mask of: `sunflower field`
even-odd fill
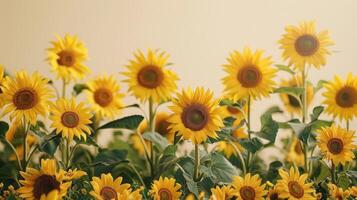
[[[137,50],[117,74],[89,76],[90,70],[86,65],[88,51],[84,43],[75,35],[68,34],[55,38],[46,49],[46,60],[52,68],[53,77],[45,77],[37,72],[15,71],[0,65],[0,199],[63,200],[132,200],[147,199],[160,200],[195,199],[226,200],[230,199],[245,200],[307,200],[332,199],[341,200],[357,198],[356,133],[350,127],[350,123],[356,123],[357,109],[357,76],[350,73],[345,77],[336,76],[331,80],[317,80],[317,84],[312,84],[308,70],[325,68],[333,43],[328,30],[317,30],[315,22],[306,20],[300,24],[287,26],[278,43],[283,63],[278,64],[263,50],[246,47],[233,51],[222,60],[222,69],[226,75],[221,80],[225,90],[220,94],[213,94],[212,90],[206,87],[188,88],[178,88],[179,77],[166,51],[155,49]],[[257,120],[251,117],[255,110],[252,103],[266,99],[273,95],[279,95],[283,106],[271,106]],[[272,147],[277,148],[283,159],[270,159],[267,163],[262,150]],[[108,146],[99,145],[98,137],[111,137]],[[137,100],[130,105],[122,103],[125,96],[132,96]],[[313,97],[321,94],[324,100],[317,105],[312,104]],[[288,74],[291,79],[278,81],[278,73]],[[282,113],[287,113],[290,119],[282,121],[277,118]],[[251,125],[253,120],[260,121],[260,129],[254,129]],[[128,108],[137,110],[140,114],[129,115]],[[121,84],[128,86],[128,91],[122,91]],[[164,108],[171,111],[163,113]],[[126,77],[119,81],[119,77]]]

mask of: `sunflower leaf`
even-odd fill
[[[295,73],[291,68],[291,67],[285,65],[279,64],[275,65],[275,67],[277,67],[280,71],[284,71],[290,73],[292,75],[296,74]]]
[[[8,131],[9,127],[9,126],[6,122],[2,121],[0,121],[0,138],[5,138],[6,132]]]
[[[314,94],[315,94],[321,89],[323,88],[321,87],[325,86],[323,85],[329,82],[325,80],[319,80],[315,88],[314,89]]]
[[[314,112],[310,115],[311,121],[313,121],[317,120],[324,110],[324,107],[322,106],[316,106],[318,107],[314,107],[313,111]]]
[[[242,146],[247,150],[250,152],[255,153],[263,147],[263,144],[259,138],[254,138],[250,139],[243,139],[239,141]]]
[[[271,143],[275,143],[275,141],[279,127],[279,124],[274,120],[273,119],[271,113],[268,112],[268,113],[262,115],[260,119],[261,121],[261,130],[256,134],[262,138],[269,140]]]
[[[146,132],[141,136],[145,139],[154,143],[158,148],[160,152],[164,150],[168,145],[168,140],[164,137],[158,133],[156,132]]]
[[[88,89],[89,89],[87,85],[86,84],[82,84],[78,83],[80,84],[75,84],[73,87],[73,92],[75,96],[79,95],[83,90]]]
[[[238,171],[236,169],[225,157],[218,153],[214,152],[210,154],[211,159],[211,163],[210,167],[213,175],[212,180],[216,183],[220,182],[225,183],[229,183],[232,181],[232,177],[238,175]]]
[[[124,129],[135,130],[139,125],[144,118],[143,116],[139,115],[131,115],[133,116],[129,116],[118,119],[110,122],[98,128],[97,130],[102,129],[111,129],[109,128],[118,129]]]
[[[299,99],[298,97],[303,94],[304,90],[302,87],[279,87],[281,88],[276,88],[274,91],[274,93],[285,93],[293,96],[298,99]]]

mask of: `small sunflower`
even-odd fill
[[[220,111],[221,113],[222,108],[218,106],[219,100],[213,100],[213,92],[209,90],[205,90],[202,86],[193,91],[191,89],[183,90],[181,94],[177,94],[178,98],[173,100],[173,106],[170,106],[170,108],[174,113],[168,120],[171,124],[169,127],[173,133],[178,132],[178,134],[182,135],[184,139],[189,140],[196,144],[199,144],[207,140],[207,137],[217,138],[216,131],[220,130],[220,128],[224,126],[222,121]]]
[[[243,178],[238,176],[234,176],[233,179],[232,186],[234,189],[235,195],[237,198],[237,200],[263,200],[267,192],[265,189],[265,184],[261,184],[261,180],[257,174],[253,176],[249,173]]]
[[[160,177],[159,180],[155,180],[151,187],[151,191],[150,189],[149,194],[154,200],[177,200],[180,198],[181,194],[180,190],[181,186],[180,184],[176,183],[176,181],[174,178]]]
[[[327,105],[326,110],[327,113],[331,114],[335,117],[339,117],[340,120],[344,119],[347,120],[351,120],[352,118],[357,116],[357,77],[353,77],[352,73],[349,73],[345,82],[339,76],[335,76],[334,80],[325,85],[326,91],[323,95],[326,99],[322,102]]]
[[[273,80],[277,71],[271,66],[272,64],[271,57],[262,57],[263,53],[262,49],[254,52],[249,48],[244,48],[243,52],[234,51],[227,60],[229,63],[224,65],[224,70],[229,74],[222,79],[225,86],[225,90],[226,96],[230,96],[234,101],[241,99],[246,98],[250,96],[254,99],[260,99],[269,95],[269,93],[273,91],[273,87],[275,86],[275,82]]]
[[[223,152],[226,157],[230,158],[232,155],[237,156],[237,153],[235,149],[232,145],[232,144],[226,141],[221,141],[219,142],[218,142],[216,147],[217,151],[219,151]],[[232,135],[234,138],[241,139],[247,138],[247,135],[245,130],[244,127],[240,127],[232,132]],[[237,149],[242,152],[244,149],[240,144],[239,142],[233,142]]]
[[[130,60],[130,63],[126,66],[129,70],[128,72],[124,72],[123,75],[127,76],[128,79],[124,80],[129,84],[129,91],[137,98],[144,102],[151,98],[153,102],[158,103],[169,100],[173,92],[178,88],[176,83],[179,78],[173,71],[166,69],[167,63],[169,56],[166,52],[153,51],[149,49],[146,57],[141,50],[134,52],[135,60]]]
[[[349,188],[350,195],[354,197],[357,197],[357,186],[353,186]]]
[[[330,183],[328,185],[329,195],[335,200],[343,200],[347,199],[350,195],[350,191],[349,190],[345,190],[342,188],[340,188],[334,184]]]
[[[303,166],[305,161],[304,160],[304,152],[303,152],[301,144],[299,139],[297,138],[293,138],[293,140],[289,148],[289,150],[287,154],[286,159],[288,162],[296,164],[298,166]]]
[[[266,200],[283,200],[283,198],[280,198],[280,194],[276,187],[275,186],[269,190],[267,194]]]
[[[94,111],[98,117],[98,118],[103,119],[107,118],[112,120],[116,115],[120,113],[122,108],[124,107],[122,99],[125,95],[119,92],[120,88],[116,80],[111,76],[104,75],[103,76],[91,81],[87,84],[89,89],[87,91],[87,95],[88,99],[91,104]]]
[[[291,167],[289,173],[282,169],[279,169],[279,174],[281,178],[277,183],[276,186],[281,198],[289,200],[315,200],[316,198],[312,195],[314,192],[313,186],[312,188],[313,183],[305,183],[308,177],[308,174],[302,174],[300,177],[300,174],[298,170]]]
[[[298,26],[294,26],[290,25],[285,28],[286,32],[283,37],[279,42],[280,48],[284,50],[282,56],[284,60],[288,60],[290,65],[294,65],[298,69],[302,70],[305,65],[312,65],[317,68],[319,68],[326,64],[326,56],[330,54],[330,52],[328,49],[329,46],[333,45],[333,43],[329,36],[329,31],[325,30],[319,33],[316,32],[316,25],[314,21],[309,22],[303,22]]]
[[[216,186],[216,188],[212,188],[211,190],[212,196],[211,194],[210,200],[226,200],[233,199],[234,195],[234,189],[230,186],[221,186],[223,187]]]
[[[78,139],[84,138],[86,141],[86,133],[90,135],[91,133],[89,126],[91,122],[90,118],[92,116],[89,109],[85,107],[84,103],[80,103],[77,105],[74,99],[69,100],[61,99],[54,104],[51,104],[51,108],[52,114],[50,117],[52,123],[51,127],[56,129],[56,134],[62,134],[62,137],[65,137],[72,141],[75,135]]]
[[[348,162],[353,161],[354,157],[355,157],[353,151],[357,146],[354,143],[355,136],[355,132],[351,130],[349,131],[345,129],[338,126],[334,126],[328,127],[323,127],[318,130],[317,140],[317,144],[325,158],[332,161],[337,166],[340,162],[343,166]]]
[[[21,198],[28,199],[32,199],[59,200],[66,195],[68,189],[71,185],[71,182],[64,182],[61,174],[57,172],[56,161],[52,159],[48,159],[46,160],[42,159],[40,164],[41,169],[39,170],[32,168],[27,168],[25,172],[19,172],[24,179],[25,180],[20,180],[22,187],[18,189]]]
[[[67,171],[65,171],[62,169],[61,168],[59,173],[63,175],[63,180],[69,181],[81,178],[81,177],[86,175],[88,174],[84,171],[75,169],[74,170],[70,169]]]
[[[93,190],[89,193],[97,200],[111,200],[115,199],[115,200],[119,199],[119,197],[124,195],[129,189],[130,191],[130,184],[122,184],[122,177],[118,177],[114,181],[112,176],[109,172],[108,174],[101,174],[100,178],[97,177],[93,177],[91,183]]]
[[[40,115],[45,116],[47,112],[47,106],[49,103],[49,99],[53,97],[52,91],[50,89],[48,85],[48,80],[43,77],[38,73],[34,73],[30,75],[26,72],[17,72],[14,78],[7,77],[2,86],[1,89],[3,93],[3,98],[5,105],[3,109],[3,115],[11,112],[10,116],[10,120],[14,119],[19,121],[24,118],[26,122],[30,122],[31,124],[35,124],[37,120],[37,116]]]
[[[52,67],[52,71],[57,72],[57,77],[63,79],[67,82],[73,80],[82,79],[85,75],[89,73],[89,69],[82,63],[87,59],[87,50],[82,42],[75,36],[71,36],[70,34],[66,34],[64,38],[57,36],[57,41],[51,42],[53,46],[46,51],[48,51],[48,55],[47,59],[49,63]]]

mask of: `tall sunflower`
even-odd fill
[[[231,184],[234,189],[235,195],[237,198],[237,200],[262,200],[265,198],[262,196],[266,195],[267,191],[265,189],[265,184],[261,184],[261,180],[257,174],[253,176],[249,173],[247,174],[246,174],[244,178],[238,176],[234,176],[233,178],[233,182]]]
[[[355,132],[351,130],[349,131],[339,126],[334,126],[329,127],[323,127],[318,130],[317,140],[317,144],[321,151],[321,152],[325,158],[332,161],[336,166],[340,163],[344,166],[346,162],[353,161],[354,157],[355,157],[353,151],[357,147],[354,143],[355,136]]]
[[[212,196],[211,194],[210,200],[225,200],[232,199],[234,196],[234,189],[230,186],[221,186],[223,187],[216,186],[216,188],[212,188],[211,190]]]
[[[68,189],[71,185],[71,182],[64,182],[60,173],[58,173],[56,165],[56,161],[52,159],[48,159],[46,160],[42,159],[41,161],[40,170],[32,168],[27,168],[25,172],[19,172],[24,179],[25,180],[20,180],[22,187],[18,189],[21,198],[27,199],[31,199],[60,200],[66,195]]]
[[[244,149],[240,144],[239,142],[234,142],[232,143],[236,146],[234,147],[230,142],[225,141],[222,141],[218,142],[216,147],[217,151],[219,151],[223,152],[226,157],[231,157],[232,155],[237,156],[237,151],[236,153],[235,147],[240,151],[243,151]],[[247,134],[244,128],[245,127],[240,127],[232,132],[232,135],[234,138],[241,139],[247,138]]]
[[[130,189],[130,184],[122,184],[123,177],[119,177],[114,180],[112,176],[109,172],[108,174],[101,174],[101,177],[93,177],[91,183],[93,190],[89,193],[97,200],[106,200],[119,199],[119,197],[125,195],[125,193],[129,191]]]
[[[122,99],[125,95],[119,92],[120,88],[116,80],[111,76],[104,75],[103,76],[91,81],[87,84],[89,89],[87,92],[87,98],[91,105],[98,118],[103,119],[107,118],[112,120],[116,115],[120,113],[122,108],[124,107]]]
[[[84,103],[76,104],[75,99],[68,100],[60,99],[55,104],[51,104],[51,110],[52,114],[50,117],[52,123],[51,127],[56,129],[56,134],[60,134],[64,137],[69,138],[70,141],[72,141],[75,135],[78,139],[84,138],[86,141],[86,133],[90,135],[91,133],[89,126],[91,122],[90,118],[91,118],[92,114],[91,114],[89,109],[85,107]]]
[[[87,50],[83,43],[75,36],[71,36],[70,34],[66,34],[63,39],[58,35],[56,41],[51,42],[52,46],[51,48],[47,49],[47,60],[52,67],[52,71],[57,72],[57,78],[63,79],[67,82],[71,80],[82,79],[90,70],[83,63],[87,58]]]
[[[289,162],[296,164],[298,166],[303,166],[305,162],[304,158],[304,152],[303,152],[301,144],[299,139],[294,137],[292,142],[290,145],[289,150],[286,156],[286,160]]]
[[[219,100],[213,100],[213,92],[209,90],[205,90],[202,86],[193,91],[191,89],[183,90],[181,94],[177,94],[177,99],[172,100],[174,105],[169,107],[174,113],[168,120],[171,124],[169,127],[173,133],[178,132],[178,134],[182,135],[184,139],[189,140],[196,144],[199,144],[207,140],[207,137],[217,138],[216,132],[222,127],[224,126],[220,114],[222,108],[218,106]]]
[[[279,174],[281,178],[277,183],[276,186],[280,194],[279,197],[289,200],[315,200],[316,198],[312,195],[314,192],[313,186],[312,188],[313,183],[305,183],[308,177],[308,174],[304,174],[300,175],[298,169],[294,169],[292,166],[289,173],[282,169],[279,169]]]
[[[350,195],[350,191],[348,190],[349,189],[345,190],[342,188],[340,188],[334,184],[330,183],[329,182],[328,187],[330,197],[332,197],[334,199],[338,200],[342,200],[347,199]]]
[[[176,200],[180,198],[181,194],[180,190],[181,186],[180,184],[176,183],[176,181],[174,178],[160,177],[159,180],[155,180],[153,183],[149,192],[149,195],[155,200]]]
[[[53,94],[48,85],[48,80],[43,77],[39,74],[37,72],[30,75],[26,72],[21,71],[16,73],[14,78],[6,77],[6,79],[1,87],[3,98],[5,105],[3,109],[3,113],[4,115],[11,112],[10,119],[21,120],[24,118],[26,122],[30,122],[31,124],[35,124],[37,120],[37,116],[40,115],[45,116],[47,112],[47,106],[49,103],[49,99],[53,97]]]
[[[325,85],[326,92],[322,95],[326,98],[323,102],[326,106],[326,112],[333,115],[335,117],[339,117],[340,120],[344,119],[347,120],[351,120],[352,118],[357,116],[357,77],[355,77],[350,73],[349,73],[345,82],[339,76],[335,76],[333,81],[326,84]]]
[[[227,76],[222,79],[225,86],[225,91],[226,95],[232,98],[235,102],[241,99],[248,98],[246,97],[250,96],[254,99],[259,99],[263,97],[268,96],[270,92],[272,92],[275,85],[274,78],[277,70],[272,67],[271,57],[263,57],[263,50],[257,50],[254,52],[249,48],[244,48],[243,52],[234,51],[227,60],[228,60],[228,64],[223,65],[224,69],[228,74]]]
[[[307,22],[302,22],[299,26],[294,26],[290,25],[285,28],[286,33],[283,36],[281,40],[279,40],[280,47],[283,51],[282,56],[284,60],[288,60],[290,65],[294,65],[298,69],[302,70],[305,65],[312,65],[317,68],[319,68],[326,64],[326,56],[330,54],[328,47],[334,44],[333,43],[327,30],[322,31],[318,33],[316,31],[316,25],[314,21]]]
[[[121,73],[129,78],[125,80],[129,85],[129,91],[137,98],[144,102],[150,99],[154,102],[159,103],[163,101],[170,99],[172,93],[178,88],[176,83],[179,78],[173,71],[166,69],[167,63],[169,56],[166,52],[154,51],[149,49],[146,57],[141,50],[134,53],[135,59],[130,61],[130,63],[126,66],[129,71]]]

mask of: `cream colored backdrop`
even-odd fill
[[[276,63],[282,63],[277,43],[287,24],[296,24],[304,20],[317,20],[318,29],[329,29],[336,45],[331,48],[334,52],[328,59],[328,65],[319,71],[313,69],[310,73],[310,78],[315,83],[320,79],[331,79],[335,73],[344,76],[350,71],[357,75],[356,65],[357,51],[357,31],[356,27],[357,11],[357,1],[353,0],[340,1],[316,0],[240,0],[227,0],[223,1],[213,0],[116,0],[104,0],[100,1],[88,0],[62,0],[58,1],[42,0],[0,0],[0,62],[10,71],[22,69],[32,71],[36,70],[51,77],[49,65],[45,62],[46,50],[49,45],[49,41],[54,39],[55,33],[62,36],[66,33],[77,34],[85,43],[89,50],[90,60],[86,63],[93,71],[92,76],[106,72],[118,75],[118,79],[124,79],[119,74],[135,49],[160,48],[166,50],[171,54],[172,67],[180,77],[179,87],[196,86],[204,86],[213,89],[217,96],[223,89],[220,80],[224,74],[221,67],[230,51],[236,49],[241,50],[244,46],[265,49],[267,54],[272,55]],[[272,95],[272,98],[254,104],[253,111],[253,118],[257,119],[268,106],[279,103],[278,95]],[[129,104],[134,102],[134,98],[126,97],[125,102]],[[254,120],[254,127],[259,129],[259,120]],[[315,105],[320,104],[322,98],[315,98]],[[357,124],[355,119],[351,126],[356,129]],[[287,74],[280,73],[277,81]],[[126,91],[126,86],[122,84],[122,91]]]

